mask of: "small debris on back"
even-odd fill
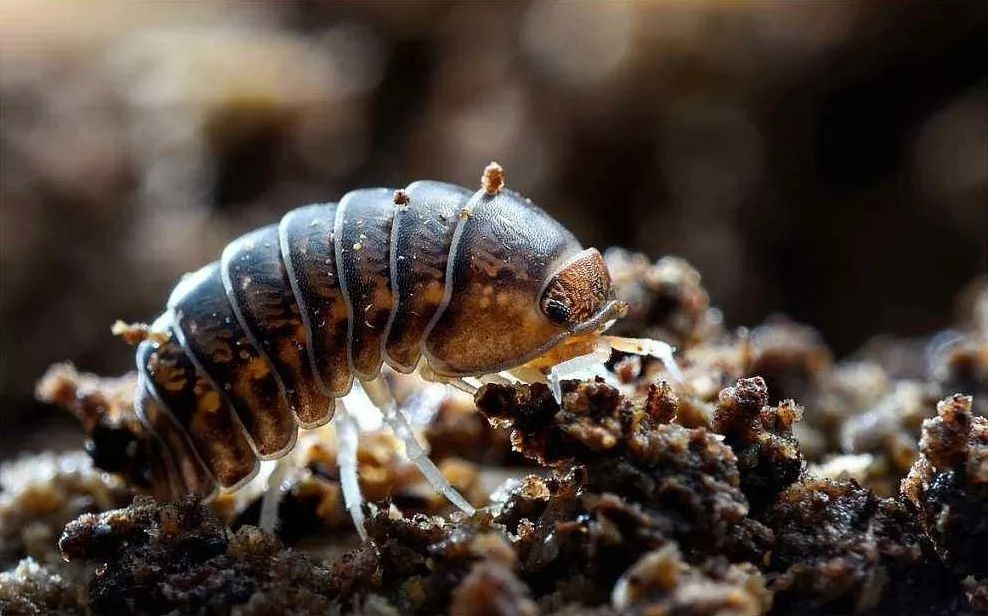
[[[482,188],[487,195],[493,196],[499,193],[504,188],[504,169],[496,162],[493,161],[485,167],[482,176]]]
[[[151,330],[148,324],[141,322],[127,323],[121,320],[117,320],[112,324],[111,329],[112,334],[119,337],[131,346],[135,346],[146,340],[150,340],[157,344],[162,344],[166,342],[170,339],[170,334],[166,332],[155,331]]]

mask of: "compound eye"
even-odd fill
[[[562,325],[568,324],[571,316],[571,311],[568,305],[556,299],[548,299],[544,305],[544,313],[549,319],[555,323]]]
[[[590,248],[577,254],[550,277],[541,295],[540,306],[545,317],[552,322],[573,330],[593,318],[611,296],[609,272],[598,250]]]

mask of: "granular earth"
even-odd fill
[[[487,384],[471,400],[450,395],[426,421],[422,433],[445,476],[479,509],[471,516],[454,511],[423,482],[389,433],[365,434],[359,452],[369,541],[360,543],[343,505],[331,429],[316,430],[300,439],[283,491],[276,537],[255,528],[262,484],[204,503],[190,496],[174,502],[154,501],[147,439],[129,404],[132,379],[102,379],[57,366],[39,383],[38,395],[77,414],[89,437],[82,452],[33,456],[2,466],[0,501],[0,611],[5,614],[81,613],[202,614],[649,614],[674,615],[839,614],[970,614],[988,611],[988,419],[988,287],[982,285],[950,335],[872,345],[838,362],[814,329],[778,317],[750,329],[729,330],[703,288],[699,273],[683,260],[667,258],[652,264],[639,255],[613,250],[606,254],[619,297],[630,303],[629,315],[615,327],[623,335],[659,337],[675,345],[684,380],[678,381],[656,360],[614,353],[606,378],[563,381],[560,405],[545,384]],[[407,396],[422,384],[395,384]]]

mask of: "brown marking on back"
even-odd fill
[[[338,205],[334,226],[336,258],[340,277],[340,286],[350,307],[348,327],[348,344],[350,364],[355,374],[365,379],[375,378],[379,372],[383,361],[384,334],[394,306],[390,272],[391,233],[396,210],[392,202],[393,191],[382,189],[363,189],[347,193]]]
[[[386,354],[392,368],[405,372],[413,370],[421,355],[421,341],[432,318],[444,301],[445,281],[449,253],[457,220],[456,213],[471,197],[472,193],[464,188],[437,182],[424,181],[411,184],[406,190],[409,200],[415,202],[412,208],[396,208],[392,232],[391,274],[395,305],[392,320],[388,327]]]
[[[324,395],[311,377],[306,348],[308,338],[302,318],[280,251],[278,228],[272,225],[252,232],[229,244],[223,254],[222,263],[224,283],[230,304],[249,339],[261,353],[258,359],[248,365],[249,371],[261,379],[270,367],[283,385],[290,405],[301,425],[308,427],[328,421],[332,400]]]
[[[306,333],[311,362],[327,393],[337,397],[345,395],[350,389],[352,380],[347,357],[348,308],[339,285],[339,276],[336,268],[334,227],[336,204],[323,204],[296,209],[284,216],[279,229],[283,261],[286,267]]]
[[[195,366],[179,344],[174,340],[152,350],[142,346],[138,352],[139,368],[147,378],[147,382],[159,401],[169,410],[176,423],[185,433],[192,447],[205,465],[221,485],[228,488],[239,484],[255,472],[257,460],[232,412],[220,393]]]

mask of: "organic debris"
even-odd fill
[[[302,553],[283,549],[277,540],[248,525],[233,533],[196,500],[190,498],[162,506],[142,496],[129,507],[100,514],[87,514],[67,525],[59,542],[63,555],[71,562],[81,561],[98,565],[89,585],[89,608],[96,614],[140,613],[145,614],[189,613],[225,611],[236,605],[243,614],[285,613],[303,609],[309,613],[324,613],[331,607],[330,571],[317,565]]]
[[[617,292],[630,306],[623,333],[661,336],[677,345],[681,381],[656,359],[615,352],[603,378],[561,381],[561,404],[544,383],[486,383],[472,400],[450,395],[422,415],[422,435],[444,475],[479,509],[471,517],[452,510],[405,459],[398,441],[385,431],[363,434],[358,453],[369,542],[359,542],[343,503],[332,427],[302,435],[283,483],[277,539],[255,528],[264,478],[207,505],[191,499],[161,504],[143,496],[121,509],[133,493],[146,493],[158,468],[149,465],[146,434],[132,409],[133,379],[100,379],[59,365],[42,381],[38,394],[75,412],[89,435],[90,464],[80,453],[43,457],[5,467],[0,509],[7,583],[0,595],[5,614],[84,607],[93,613],[235,611],[239,613],[514,614],[681,614],[696,615],[882,613],[960,614],[983,611],[988,601],[988,424],[984,418],[986,342],[984,317],[961,317],[957,328],[928,342],[884,340],[837,364],[817,334],[808,327],[777,318],[751,330],[727,331],[690,265],[672,258],[651,265],[639,255],[608,251]],[[422,382],[394,377],[402,400],[422,390]],[[67,521],[60,555],[53,538]]]

